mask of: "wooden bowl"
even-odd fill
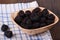
[[[55,19],[54,23],[51,24],[46,26],[35,29],[25,29],[18,25],[14,20],[14,19],[17,15],[19,11],[12,13],[11,12],[11,17],[12,21],[16,26],[16,27],[20,28],[23,32],[29,34],[29,35],[33,35],[39,33],[41,33],[48,30],[54,26],[52,25],[55,25],[59,20],[59,19],[54,13],[49,10],[48,10],[51,15],[52,13],[55,17]],[[33,11],[32,10],[35,8],[31,8],[27,9],[22,10],[25,12],[27,10]],[[42,10],[41,11],[46,8],[40,7],[38,7]]]

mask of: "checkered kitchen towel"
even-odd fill
[[[49,31],[49,30],[41,34],[35,35],[36,36],[28,35],[24,33],[17,27],[13,24],[10,18],[10,14],[13,12],[15,12],[15,11],[24,9],[32,7],[38,7],[38,5],[36,1],[32,1],[34,2],[26,3],[22,3],[10,4],[0,4],[0,24],[6,24],[7,25],[8,25],[15,35],[11,38],[9,38],[5,37],[2,31],[1,30],[1,25],[0,26],[0,40],[52,40],[51,35]]]

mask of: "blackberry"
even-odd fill
[[[37,15],[41,17],[42,16],[42,12],[39,12]]]
[[[26,29],[31,29],[32,28],[32,24],[28,23],[29,24],[23,23],[21,23],[21,27],[25,28]]]
[[[21,21],[22,23],[23,18],[22,17],[16,16],[14,20],[16,23],[20,25]]]
[[[12,31],[7,31],[3,33],[5,34],[4,35],[9,38],[11,38],[13,35]]]
[[[30,24],[24,26],[26,27],[24,28],[28,29],[32,29],[32,25]]]
[[[26,22],[26,24],[31,24],[32,23],[30,19],[29,18]]]
[[[31,20],[34,21],[39,21],[39,16],[35,14],[32,13],[30,17]]]
[[[46,26],[46,23],[40,23],[40,27]]]
[[[24,28],[25,28],[26,23],[25,25],[25,23],[21,23],[20,26]]]
[[[42,10],[38,7],[34,9],[33,9],[32,13],[38,13]]]
[[[23,10],[20,10],[17,16],[19,16],[23,18],[25,18],[25,14]]]
[[[37,12],[39,13],[31,13],[34,14],[36,16],[41,16],[42,15],[41,12]]]
[[[26,16],[30,16],[31,14],[32,13],[28,10],[25,12]]]
[[[54,23],[54,20],[46,20],[46,24],[48,25]]]
[[[41,12],[43,17],[44,16],[45,16],[49,14],[48,10],[46,9],[45,9]]]
[[[29,17],[26,17],[22,22],[26,24],[31,24],[32,22]]]
[[[53,14],[49,14],[48,16],[47,14],[47,19],[52,20],[56,19],[55,18]]]
[[[4,32],[8,30],[9,28],[7,25],[3,24],[1,28],[2,31]]]
[[[33,24],[33,28],[32,26],[33,29],[38,28],[40,27],[40,23],[38,22],[34,23]]]
[[[44,17],[40,17],[40,23],[44,23],[46,20],[46,18]]]
[[[19,16],[23,16],[24,15],[24,11],[22,10],[20,10],[18,14]]]
[[[32,22],[29,17],[27,17],[22,21],[21,25],[22,27],[27,29],[31,29],[32,25]]]

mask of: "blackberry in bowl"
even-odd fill
[[[16,27],[20,28],[22,32],[23,31],[25,33],[30,34],[28,35],[32,35],[36,34],[41,33],[48,30],[52,28],[54,24],[55,25],[59,20],[59,18],[51,11],[42,7],[39,7],[35,8],[31,8],[22,10],[22,13],[21,11],[21,10],[13,13],[11,15],[12,22],[16,25]],[[22,14],[24,15],[22,17],[21,14]],[[19,14],[20,14],[20,15],[19,15]]]

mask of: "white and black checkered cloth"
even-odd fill
[[[0,4],[0,24],[6,24],[7,25],[10,27],[11,31],[13,31],[14,35],[15,34],[12,38],[8,38],[4,36],[3,32],[1,30],[1,25],[0,26],[0,40],[52,40],[51,34],[50,34],[49,30],[41,34],[35,35],[36,36],[28,35],[24,33],[17,27],[13,24],[10,18],[12,12],[16,12],[15,11],[24,9],[32,7],[38,7],[38,5],[36,1],[32,1],[34,2],[26,3],[22,3],[10,4]]]

